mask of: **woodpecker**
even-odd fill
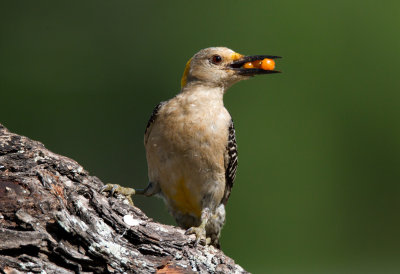
[[[104,191],[118,192],[129,196],[133,194],[140,194],[148,196],[159,195],[165,202],[169,211],[180,227],[186,229],[186,234],[195,234],[196,238],[195,243],[210,244],[216,247],[220,247],[219,239],[222,227],[225,221],[225,206],[229,198],[236,174],[238,159],[234,125],[231,116],[223,104],[223,96],[229,87],[238,82],[259,74],[267,74],[280,72],[275,70],[266,70],[258,67],[250,68],[243,65],[266,58],[273,59],[280,57],[267,55],[245,56],[224,47],[210,47],[199,51],[187,63],[181,81],[181,92],[171,99],[160,103],[155,107],[146,127],[144,139],[148,169],[149,185],[144,189],[130,189],[111,184],[105,186]]]

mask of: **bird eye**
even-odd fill
[[[211,60],[213,64],[218,64],[222,62],[222,57],[219,55],[216,55],[212,56]]]

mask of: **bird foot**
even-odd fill
[[[190,235],[194,234],[196,237],[194,244],[196,247],[199,243],[203,245],[208,245],[211,243],[211,239],[206,237],[206,231],[204,227],[200,226],[198,227],[192,227],[186,230],[185,235]]]
[[[110,196],[122,196],[130,203],[128,204],[134,205],[133,201],[131,197],[133,195],[137,192],[134,190],[136,189],[123,187],[117,184],[106,184],[105,186],[101,188],[100,193],[110,192]]]

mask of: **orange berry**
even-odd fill
[[[274,70],[275,66],[275,64],[274,60],[266,58],[263,61],[262,59],[261,65],[261,69],[266,70]]]
[[[252,62],[248,62],[244,64],[243,67],[244,68],[248,69],[253,68],[254,68],[254,66]]]
[[[255,68],[260,68],[260,67],[262,64],[262,60],[257,60],[252,62]]]

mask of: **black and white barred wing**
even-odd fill
[[[225,161],[225,176],[226,182],[224,195],[222,199],[221,203],[226,204],[229,198],[234,181],[236,176],[236,172],[238,163],[238,157],[236,140],[234,127],[233,120],[231,120],[229,128],[229,132],[228,143],[226,148]]]
[[[154,108],[151,116],[148,122],[145,131],[144,142],[146,145],[148,137],[151,131],[151,128],[157,117],[158,113],[161,108],[165,103],[166,102],[161,102]]]

